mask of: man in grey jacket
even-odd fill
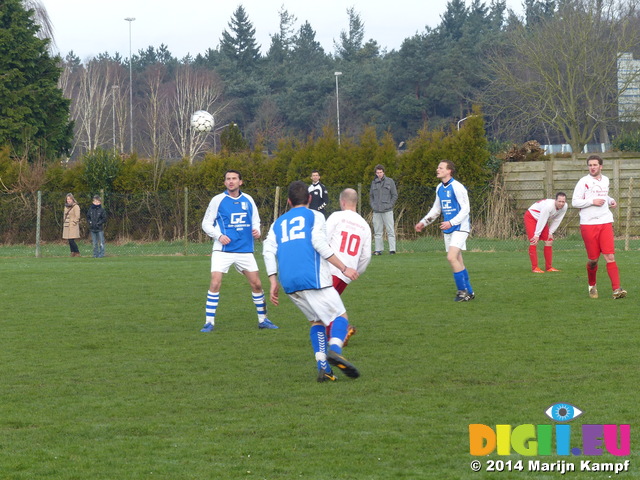
[[[385,176],[385,170],[383,165],[379,164],[375,168],[375,174],[376,176],[372,182],[370,190],[370,204],[373,211],[373,220],[375,247],[374,255],[381,255],[384,249],[383,236],[383,228],[386,229],[389,246],[389,254],[396,254],[396,246],[394,226],[393,208],[397,200],[398,196],[395,183],[391,178]]]

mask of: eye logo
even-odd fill
[[[580,416],[583,412],[576,407],[567,403],[557,403],[551,406],[544,412],[548,417],[555,421],[562,422],[567,422],[572,420]]]

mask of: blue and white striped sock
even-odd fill
[[[215,324],[215,320],[216,312],[219,300],[219,292],[215,292],[207,291],[207,298],[205,311],[205,315],[206,319],[205,323],[210,323],[213,325]]]
[[[315,356],[317,363],[318,370],[330,371],[330,368],[326,359],[326,342],[325,325],[312,325],[310,329],[310,337]]]
[[[267,317],[267,309],[264,292],[257,294],[252,292],[252,297],[254,305],[255,305],[258,317],[258,320],[261,324]]]

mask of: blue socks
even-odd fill
[[[457,290],[467,290],[469,294],[473,294],[473,289],[470,283],[469,278],[468,270],[466,268],[459,272],[454,272],[453,275]]]
[[[466,290],[467,290],[469,294],[473,294],[473,289],[470,283],[469,278],[468,270],[465,268],[462,272],[464,275],[464,279],[466,286]]]
[[[329,349],[339,354],[342,354],[343,343],[348,331],[348,320],[340,315],[332,322],[331,327],[331,338],[329,342]]]
[[[464,277],[464,271],[459,271],[461,272],[454,272],[453,275],[457,290],[465,290],[466,286],[466,283]]]
[[[330,371],[331,370],[326,359],[326,342],[325,325],[312,325],[310,329],[310,337],[312,346],[315,353],[315,357],[317,362],[318,370]]]

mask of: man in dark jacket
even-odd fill
[[[370,190],[370,204],[373,211],[373,219],[375,250],[373,255],[381,255],[384,249],[383,236],[383,229],[386,229],[390,254],[396,254],[396,243],[394,225],[393,209],[398,197],[396,186],[394,180],[385,176],[384,165],[377,164],[375,168],[375,174],[376,176],[372,182]]]
[[[308,208],[319,211],[326,216],[326,208],[328,204],[328,191],[325,185],[320,182],[320,175],[318,170],[313,170],[311,176],[312,184],[308,188],[309,194],[312,196]]]
[[[101,204],[101,199],[99,195],[94,195],[92,204],[87,212],[87,219],[92,238],[93,250],[93,258],[100,258],[104,257],[105,249],[104,224],[106,223],[107,216],[105,211]]]

